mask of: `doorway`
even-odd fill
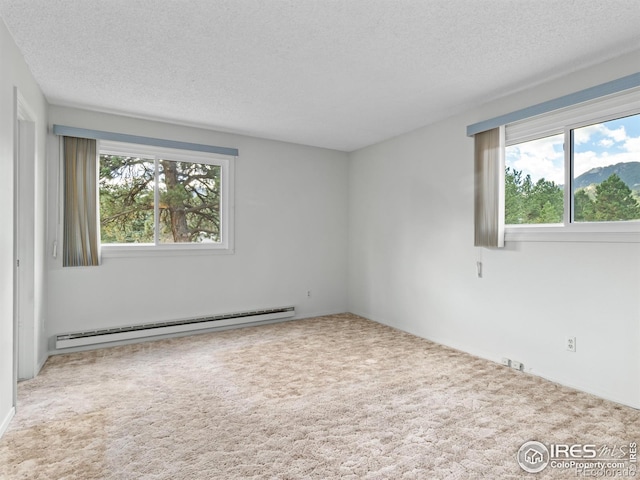
[[[15,122],[14,209],[14,341],[15,381],[35,377],[37,365],[38,344],[35,317],[35,245],[35,203],[36,133],[35,116],[16,88],[15,93],[15,103],[16,113]],[[14,406],[17,392],[14,391]]]

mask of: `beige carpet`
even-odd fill
[[[15,479],[374,479],[575,478],[575,471],[548,468],[538,475],[521,471],[515,457],[521,443],[532,439],[547,443],[585,443],[621,445],[640,440],[640,411],[614,404],[408,335],[353,315],[346,314],[51,357],[38,377],[19,385],[19,411],[0,443],[0,479]]]

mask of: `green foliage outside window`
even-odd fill
[[[520,171],[507,167],[505,173],[505,224],[538,224],[563,223],[563,187],[543,178],[533,183],[529,175],[523,177]],[[624,221],[640,219],[640,205],[633,192],[617,174],[613,173],[605,180],[599,184],[577,189],[574,194],[574,220],[578,222]]]
[[[562,187],[542,178],[533,184],[530,175],[522,176],[523,172],[507,167],[505,173],[505,224],[536,224],[559,223],[563,222],[563,191]]]
[[[575,192],[574,199],[574,219],[577,221],[623,221],[640,219],[640,205],[633,195],[632,191],[617,174],[614,173],[601,183],[595,187],[595,192],[591,197],[586,189],[580,189]]]
[[[101,238],[102,243],[155,243],[155,189],[157,183],[158,195],[158,234],[160,243],[188,243],[219,242],[221,237],[220,226],[220,185],[221,169],[219,165],[163,160],[158,160],[158,172],[155,171],[155,161],[144,158],[112,155],[100,155],[100,179],[99,183]]]

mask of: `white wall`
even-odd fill
[[[7,226],[13,224],[13,156],[14,148],[13,87],[17,86],[37,116],[38,143],[34,206],[35,265],[34,308],[37,329],[46,318],[46,338],[63,332],[295,303],[299,317],[350,311],[496,361],[506,356],[523,362],[527,371],[640,408],[640,244],[570,243],[511,243],[503,251],[473,248],[472,140],[465,136],[466,125],[635,72],[640,61],[638,52],[496,101],[420,130],[350,154],[81,110],[51,106],[48,121],[68,125],[240,148],[236,171],[236,254],[186,257],[108,259],[98,268],[61,268],[61,260],[50,257],[53,240],[61,241],[56,225],[57,138],[48,136],[48,160],[44,165],[47,104],[4,25],[0,21],[0,167],[0,216]],[[5,428],[13,408],[13,232],[7,228],[0,230],[0,431]],[[564,350],[564,336],[576,335],[579,350],[572,354]],[[476,279],[475,263],[480,257],[484,264],[484,279]],[[41,360],[46,357],[46,344],[42,340],[37,347]],[[49,208],[44,218],[46,186]],[[47,282],[50,292],[46,310]]]
[[[509,243],[503,251],[473,248],[473,140],[465,136],[467,125],[633,73],[640,64],[640,51],[482,106],[394,139],[355,152],[350,155],[349,190],[350,223],[349,276],[349,311],[497,362],[504,356],[524,363],[524,370],[640,409],[640,244],[592,243]],[[570,335],[577,336],[577,353],[566,352],[563,339]],[[484,278],[476,279],[476,260],[484,261]]]
[[[0,76],[0,171],[0,218],[4,227],[0,230],[0,435],[6,427],[13,410],[14,378],[14,331],[13,320],[14,288],[13,284],[14,236],[13,232],[14,216],[14,124],[15,120],[14,99],[14,90],[16,86],[36,117],[36,163],[30,169],[36,174],[33,179],[35,194],[30,208],[34,213],[33,220],[33,244],[35,249],[33,271],[33,303],[35,338],[35,351],[39,353],[39,360],[43,362],[46,355],[44,338],[40,326],[43,325],[45,313],[43,309],[46,293],[43,260],[45,213],[44,201],[45,181],[45,148],[47,105],[45,100],[7,29],[0,19],[0,68],[2,72]]]
[[[50,338],[59,333],[254,309],[295,304],[298,318],[345,311],[347,307],[347,185],[348,161],[345,153],[144,120],[61,107],[50,106],[50,123],[175,140],[239,148],[235,174],[235,254],[227,255],[105,258],[99,267],[62,268],[60,255],[47,261],[50,286],[47,332]],[[56,195],[51,192],[49,200],[49,246],[56,238]],[[49,136],[50,165],[58,164],[58,138]],[[53,193],[57,176],[52,168],[49,183]],[[58,245],[62,244],[61,233],[57,233]]]

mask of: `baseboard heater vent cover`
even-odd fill
[[[206,329],[224,326],[230,326],[276,319],[289,318],[295,316],[295,306],[283,307],[217,315],[172,321],[134,325],[96,330],[64,334],[56,336],[56,349],[75,347],[139,338]]]

